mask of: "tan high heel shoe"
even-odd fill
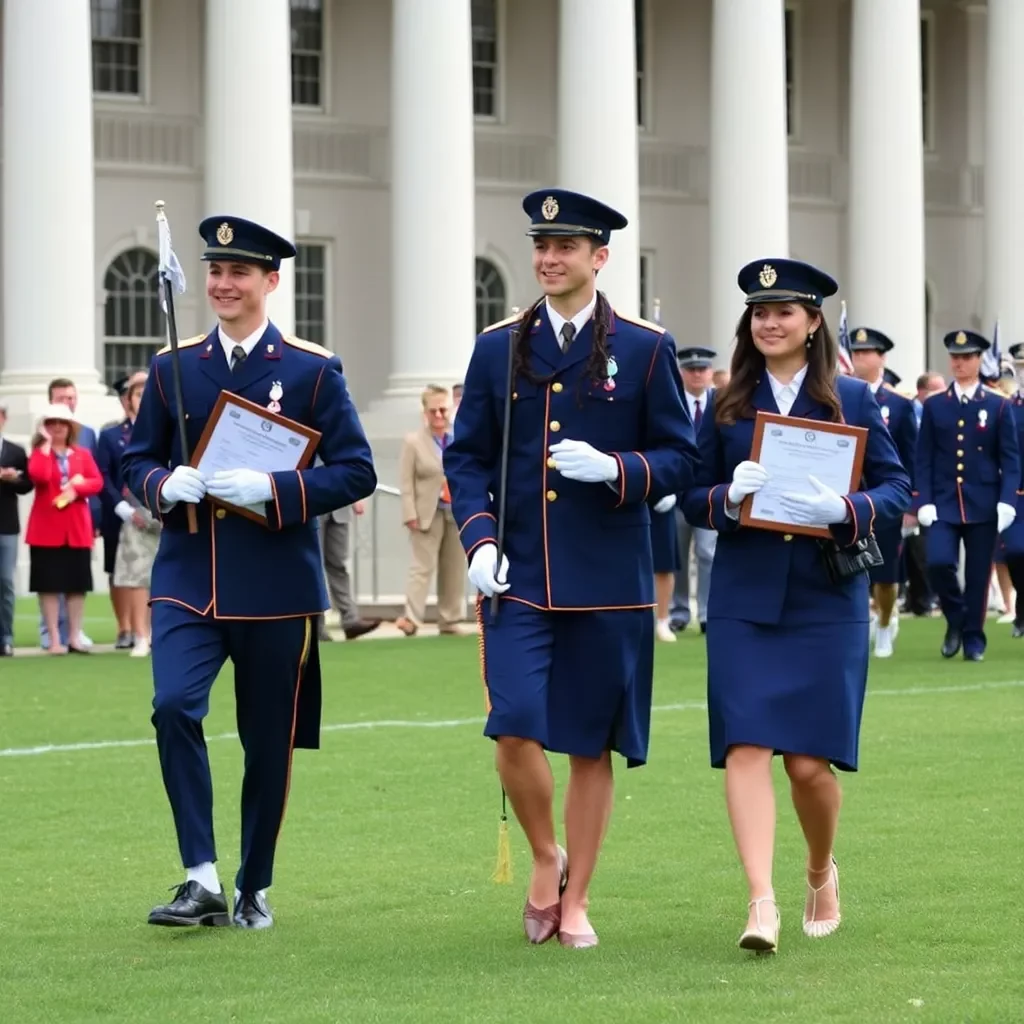
[[[777,952],[781,928],[781,915],[774,897],[762,897],[749,902],[748,909],[752,906],[755,910],[755,924],[753,928],[747,928],[740,937],[738,945],[742,949],[750,950],[764,954],[773,954]],[[765,903],[771,904],[774,910],[774,921],[772,925],[762,921],[761,905]]]
[[[803,933],[810,938],[820,938],[828,936],[837,930],[841,922],[839,891],[838,866],[833,856],[828,872],[828,876],[825,882],[816,888],[807,883],[812,896],[811,913],[809,918],[805,912],[803,919]],[[837,905],[835,918],[816,920],[816,909],[817,894],[830,884],[834,884],[836,893],[836,901]],[[815,870],[815,874],[822,873]]]

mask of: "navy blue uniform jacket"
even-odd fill
[[[697,455],[692,426],[683,399],[673,340],[660,326],[612,314],[606,344],[617,365],[613,391],[591,380],[584,370],[592,348],[593,321],[588,321],[563,355],[543,305],[530,325],[531,367],[537,376],[551,377],[547,383],[532,384],[521,375],[514,383],[506,512],[505,550],[510,564],[506,597],[540,609],[562,611],[637,608],[654,605],[649,498],[682,491],[692,483]],[[444,466],[463,545],[470,560],[480,545],[495,541],[501,446],[510,332],[518,316],[489,328],[477,338],[454,428],[454,439],[444,453]],[[578,482],[562,477],[554,467],[548,449],[562,439],[581,440],[616,458],[620,474],[616,484]]]
[[[868,574],[837,583],[830,582],[817,538],[744,527],[726,514],[726,496],[736,465],[751,458],[754,419],[738,419],[734,425],[714,424],[716,391],[709,404],[699,437],[701,457],[697,486],[686,492],[681,508],[691,525],[718,531],[708,613],[710,617],[779,625],[868,621]],[[870,533],[899,525],[911,501],[910,480],[868,385],[851,377],[841,376],[835,381],[845,423],[869,429],[864,461],[862,489],[846,496],[851,521],[830,527],[833,539],[843,547]],[[789,414],[796,418],[825,419],[827,411],[813,400],[802,386]],[[753,394],[753,408],[774,414],[779,412],[765,372]]]
[[[943,393],[933,395],[924,402],[917,449],[916,480],[918,506],[935,504],[938,519],[952,524],[994,522],[997,518],[996,505],[1002,502],[1014,507],[1021,479],[1017,430],[1011,404],[1004,396],[979,385],[972,399],[964,405],[957,397],[953,384]]]
[[[220,619],[270,619],[317,615],[327,607],[316,518],[371,495],[377,483],[370,448],[349,395],[339,358],[318,345],[282,335],[271,323],[240,369],[231,374],[217,331],[181,343],[182,388],[190,451],[194,450],[221,391],[226,389],[266,408],[272,386],[280,384],[281,415],[317,429],[322,435],[317,453],[323,462],[304,470],[272,473],[273,497],[265,506],[267,526],[202,501],[197,507],[198,534],[189,535],[184,504],[178,503],[166,514],[160,511],[160,492],[173,467],[184,462],[178,440],[169,346],[154,357],[136,422],[121,464],[126,484],[164,526],[150,581],[152,601],[173,601],[200,614]]]
[[[131,435],[132,425],[130,419],[126,419],[103,428],[98,435],[96,457],[97,464],[103,477],[103,489],[99,495],[102,508],[102,533],[106,536],[117,536],[122,522],[113,509],[124,499],[123,490],[122,457]]]

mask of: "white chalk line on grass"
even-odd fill
[[[321,733],[385,729],[447,729],[485,724],[485,717],[435,720],[412,720],[390,719],[336,723],[321,726]],[[97,750],[155,746],[155,738],[142,739],[94,741],[68,744],[52,744],[29,747],[0,749],[0,757],[18,757]],[[1024,687],[1024,679],[937,687],[914,687],[899,689],[868,689],[868,697],[909,697],[967,693]],[[705,702],[685,702],[653,706],[653,713],[706,710]],[[205,737],[208,742],[237,739],[237,732],[228,732]]]

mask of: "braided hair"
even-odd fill
[[[583,376],[595,384],[601,384],[607,377],[607,367],[609,360],[607,340],[612,314],[610,304],[603,293],[598,292],[592,318],[593,330],[591,349]],[[513,359],[513,381],[520,375],[534,385],[545,385],[551,381],[555,374],[543,375],[537,374],[530,365],[530,327],[546,299],[542,297],[529,307],[513,328],[517,333]]]

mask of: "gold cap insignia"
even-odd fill
[[[552,196],[548,196],[544,201],[541,207],[541,213],[545,220],[552,221],[559,214],[559,205],[556,199]]]
[[[956,345],[965,345],[967,342],[967,338],[965,332],[961,331],[956,335],[955,342]]]
[[[217,241],[223,246],[230,245],[234,238],[234,233],[229,223],[225,222],[218,227],[216,234]]]
[[[771,288],[775,283],[777,279],[777,274],[775,270],[771,265],[765,264],[759,275],[759,281],[763,288]]]
[[[865,329],[861,328],[856,332],[855,339],[858,342],[864,342],[868,340],[867,333]]]

